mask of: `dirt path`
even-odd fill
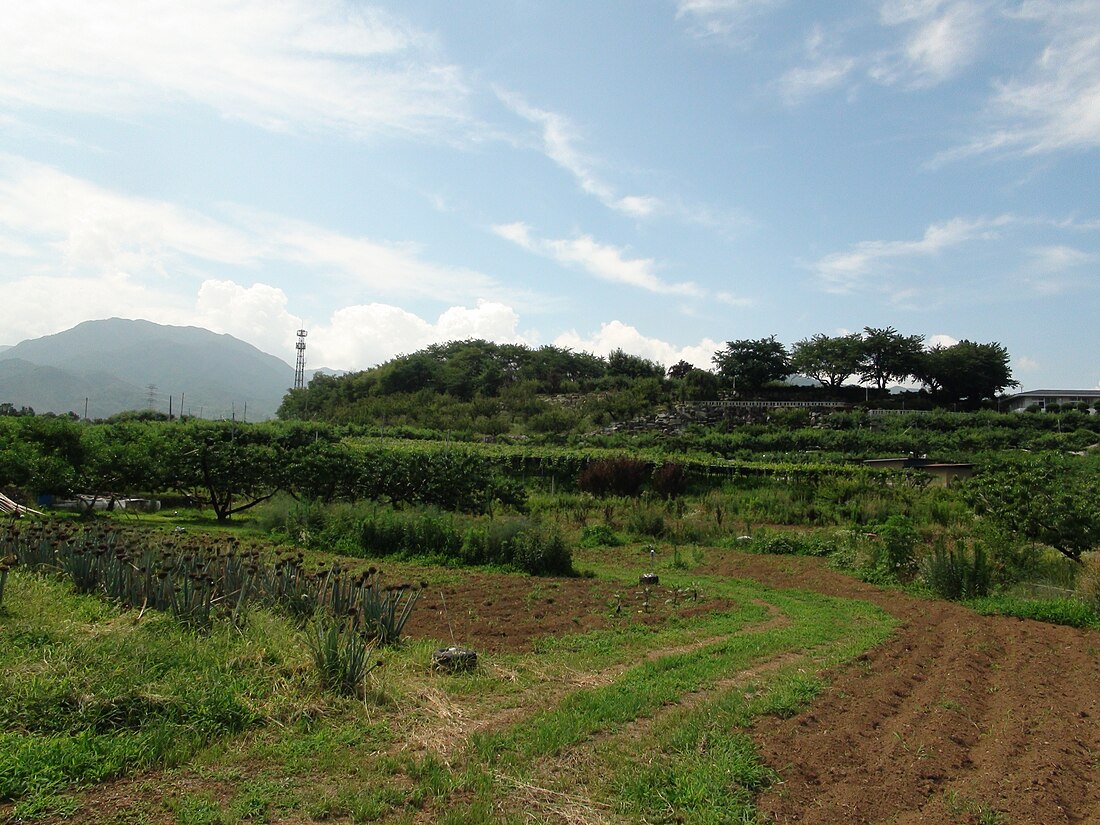
[[[763,719],[753,731],[767,762],[779,770],[784,780],[760,798],[761,813],[771,821],[786,823],[1100,823],[1100,633],[999,617],[982,617],[951,603],[920,600],[857,582],[828,570],[816,559],[755,557],[731,553],[713,561],[708,572],[755,579],[774,586],[793,587],[872,601],[903,622],[885,644],[831,674],[829,687],[807,712],[788,720]]]

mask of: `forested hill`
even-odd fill
[[[377,425],[402,425],[485,434],[579,432],[655,412],[668,402],[715,400],[723,388],[744,397],[889,403],[891,383],[915,383],[927,389],[906,400],[923,406],[946,405],[959,409],[977,409],[1017,382],[1012,379],[1007,351],[1001,345],[961,341],[954,345],[925,348],[923,336],[902,334],[893,328],[868,329],[840,337],[817,335],[795,343],[790,350],[774,338],[730,341],[712,357],[713,372],[681,360],[667,369],[653,361],[615,349],[607,358],[552,346],[534,347],[474,340],[437,344],[408,355],[402,355],[372,369],[336,377],[317,375],[305,389],[290,391],[279,410],[280,418]]]
[[[402,355],[369,370],[338,376],[316,375],[305,389],[289,392],[278,412],[280,417],[359,423],[411,424],[449,430],[474,429],[480,432],[507,432],[518,419],[533,424],[534,430],[559,431],[576,425],[578,415],[547,399],[577,393],[631,397],[631,410],[648,408],[666,395],[666,371],[661,364],[616,350],[607,358],[552,346],[533,348],[516,344],[497,344],[477,339],[433,345],[409,355]],[[717,378],[707,371],[693,370],[709,395],[716,394]],[[607,418],[611,410],[589,410],[586,415]]]

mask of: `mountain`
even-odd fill
[[[116,318],[84,322],[62,333],[24,341],[0,351],[0,401],[33,408],[36,412],[83,413],[87,402],[88,417],[101,418],[126,410],[152,409],[180,414],[181,397],[187,414],[211,418],[239,417],[254,421],[273,417],[286,391],[293,383],[293,369],[285,362],[227,334],[219,334],[197,327],[164,326],[147,321]]]

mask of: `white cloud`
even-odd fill
[[[463,303],[485,298],[521,298],[484,273],[464,268],[439,265],[423,259],[420,249],[342,234],[307,223],[239,208],[223,208],[217,218],[165,202],[117,193],[44,166],[0,156],[0,284],[6,293],[0,316],[7,334],[25,337],[63,329],[75,319],[116,314],[120,305],[138,317],[170,321],[179,299],[201,282],[255,280],[262,268],[266,280],[295,282],[303,273],[313,278],[312,291],[406,297]],[[265,302],[273,313],[275,297],[256,288],[241,300]],[[211,311],[227,296],[204,301]],[[228,318],[234,305],[228,301],[220,315]]]
[[[959,340],[949,335],[943,334],[935,334],[928,337],[926,341],[927,348],[932,348],[937,346],[946,348],[954,346],[959,343]]]
[[[935,255],[945,250],[971,241],[997,239],[1001,228],[1016,221],[1013,216],[1003,215],[993,218],[970,219],[958,218],[928,226],[921,239],[909,241],[863,241],[856,244],[848,251],[823,256],[814,266],[823,289],[828,292],[845,294],[865,286],[871,276],[883,273],[890,260]],[[895,296],[906,298],[915,297],[911,289],[908,294]]]
[[[162,270],[173,256],[188,256],[224,264],[242,265],[255,258],[260,251],[252,239],[238,231],[202,215],[163,202],[119,194],[47,167],[0,155],[0,229],[39,249],[45,243],[55,250],[67,269],[82,267],[101,270],[122,270],[150,267]]]
[[[307,350],[308,362],[315,367],[326,366],[338,369],[364,369],[403,353],[412,353],[433,343],[478,338],[501,343],[532,343],[517,331],[519,316],[512,307],[497,302],[481,301],[473,308],[458,306],[448,308],[433,322],[420,317],[397,306],[377,303],[345,307],[334,313],[326,323],[310,326]]]
[[[796,104],[814,95],[867,80],[882,85],[913,89],[929,88],[955,78],[975,62],[982,50],[989,26],[988,0],[888,0],[879,7],[877,41],[887,38],[887,44],[845,54],[844,41],[852,32],[864,28],[856,18],[827,30],[818,25],[812,27],[802,47],[805,55],[803,63],[790,69],[778,80],[778,87],[787,104]]]
[[[703,291],[694,283],[668,283],[656,276],[657,264],[652,258],[627,258],[624,249],[599,243],[587,235],[561,240],[535,238],[526,224],[517,222],[491,227],[497,235],[535,254],[555,260],[563,264],[578,267],[604,280],[624,284],[656,293],[701,296]]]
[[[634,217],[646,217],[661,210],[663,206],[661,199],[651,195],[618,195],[613,187],[600,178],[593,170],[594,162],[577,148],[578,139],[572,124],[565,116],[530,105],[519,95],[498,89],[496,94],[506,106],[522,118],[540,127],[543,153],[555,163],[574,177],[582,191],[595,197],[607,207]]]
[[[933,160],[933,166],[974,155],[1009,153],[1042,154],[1058,151],[1100,148],[1100,0],[1066,0],[1062,2],[1028,2],[1020,5],[1013,16],[1022,24],[1040,24],[1045,37],[1045,46],[1026,74],[996,83],[986,116],[990,127],[968,143],[942,153]]]
[[[686,21],[689,33],[700,38],[719,38],[735,44],[745,43],[752,35],[748,24],[755,18],[774,10],[784,4],[786,0],[679,0],[675,19]]]
[[[337,131],[357,138],[383,131],[425,132],[464,121],[467,92],[458,69],[435,58],[431,37],[380,11],[342,0],[238,0],[190,0],[182,3],[165,0],[115,0],[109,4],[42,0],[6,7],[0,34],[0,101],[10,106],[122,115],[184,101],[210,107],[225,117],[243,120],[267,129],[292,132]]]
[[[797,67],[788,70],[779,81],[779,86],[785,100],[790,104],[795,104],[813,95],[827,91],[843,84],[849,77],[858,63],[851,57],[831,57],[822,59],[813,65]]]
[[[742,296],[738,296],[726,291],[722,291],[714,294],[714,299],[720,303],[730,306],[744,308],[754,306],[755,300]]]
[[[872,75],[884,82],[902,82],[917,87],[935,85],[956,75],[974,60],[983,38],[985,25],[984,4],[966,1],[947,4],[939,2],[888,4],[883,11],[883,20],[888,24],[913,24],[913,29],[908,35],[898,55],[872,71]],[[908,7],[905,14],[898,15],[887,8],[891,5]]]
[[[207,280],[199,288],[194,311],[188,323],[218,332],[233,335],[285,360],[291,360],[296,329],[300,326],[299,319],[288,311],[289,298],[281,289],[262,283],[255,283],[247,287],[228,280]]]
[[[1072,247],[1064,245],[1052,245],[1032,248],[1030,252],[1035,262],[1036,268],[1041,272],[1058,273],[1096,262],[1100,256]]]
[[[715,352],[722,348],[723,344],[707,338],[695,345],[680,346],[655,338],[647,337],[634,327],[616,320],[601,324],[599,331],[585,338],[573,330],[560,334],[553,342],[556,346],[569,348],[575,351],[585,351],[605,357],[612,351],[617,349],[656,361],[667,367],[684,360],[701,369],[711,369],[711,360]]]
[[[1020,356],[1014,360],[1013,367],[1014,371],[1029,373],[1034,373],[1041,370],[1041,365],[1037,359],[1026,356]]]

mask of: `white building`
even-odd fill
[[[1036,405],[1040,411],[1046,411],[1050,405],[1063,406],[1067,404],[1086,403],[1092,410],[1100,399],[1100,389],[1082,390],[1060,390],[1041,389],[1022,392],[1004,397],[1001,403],[1001,409],[1012,412],[1022,412]]]

